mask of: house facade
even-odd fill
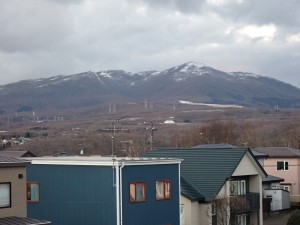
[[[264,204],[264,213],[267,217],[273,211],[278,211],[282,210],[289,209],[291,205],[290,202],[290,194],[288,190],[284,190],[282,185],[280,183],[284,183],[284,179],[276,176],[269,175],[265,178],[263,178],[263,182]],[[256,150],[251,150],[253,154],[257,159],[262,166],[264,166],[264,164],[265,160],[269,157],[268,154],[263,153],[255,151]]]
[[[180,225],[180,178],[179,173],[181,160],[175,159],[122,158],[102,157],[85,157],[67,156],[65,157],[52,157],[32,158],[31,164],[28,168],[27,185],[28,215],[37,218],[51,220],[52,224],[57,225],[107,224],[114,225],[159,225],[163,224],[168,225]]]
[[[227,223],[233,225],[237,224],[242,225],[263,225],[262,200],[262,178],[267,175],[251,152],[248,148],[230,147],[216,147],[216,148],[204,146],[190,149],[156,149],[146,153],[145,156],[162,157],[175,157],[183,159],[181,167],[181,217],[182,221],[181,225],[216,225],[221,223],[217,221],[223,220],[223,224]]]
[[[265,154],[268,156],[263,158],[263,166],[266,172],[271,175],[282,178],[285,180],[280,182],[280,188],[290,193],[290,199],[292,204],[298,204],[300,201],[300,150],[284,147],[262,147],[256,148],[254,150],[261,153]]]
[[[25,161],[8,157],[0,156],[0,218],[5,217],[14,216],[18,216],[25,217],[27,216],[26,195],[25,197],[24,192],[26,185],[26,165],[29,163]]]
[[[12,225],[14,224],[25,225],[50,225],[51,223],[47,221],[27,218],[27,205],[25,192],[26,188],[26,179],[27,175],[26,168],[29,164],[29,162],[24,160],[19,159],[10,157],[0,156],[0,224]]]

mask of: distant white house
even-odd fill
[[[164,121],[164,124],[175,124],[175,121],[170,119],[168,119]]]
[[[164,121],[164,124],[175,124],[174,116],[170,116],[169,118]]]

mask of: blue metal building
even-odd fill
[[[180,160],[176,159],[140,158],[85,157],[74,157],[49,157],[35,158],[31,159],[31,164],[27,169],[27,186],[28,216],[51,221],[53,225],[144,225],[180,225]]]

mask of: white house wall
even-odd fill
[[[268,196],[272,196],[271,209],[273,211],[281,210],[290,208],[290,202],[289,193],[283,190],[279,189],[271,189],[269,190],[265,190],[264,193],[264,197],[267,198]]]

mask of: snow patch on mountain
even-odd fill
[[[165,74],[169,73],[173,73],[173,77],[175,81],[179,82],[187,79],[193,77],[202,76],[209,73],[209,69],[211,68],[202,63],[194,62],[189,62],[180,66],[174,67],[168,70],[164,71]]]
[[[189,101],[181,100],[179,100],[179,103],[187,105],[203,106],[207,106],[217,108],[242,108],[244,107],[239,105],[235,105],[219,104],[215,104],[201,103],[197,103]]]
[[[48,86],[48,84],[43,84],[45,85],[40,85],[35,88],[40,88]]]
[[[229,73],[228,74],[238,78],[244,79],[248,77],[257,78],[261,76],[252,73],[242,72],[231,72]]]
[[[112,78],[111,74],[105,71],[102,71],[102,73],[101,71],[99,75],[107,78]]]

